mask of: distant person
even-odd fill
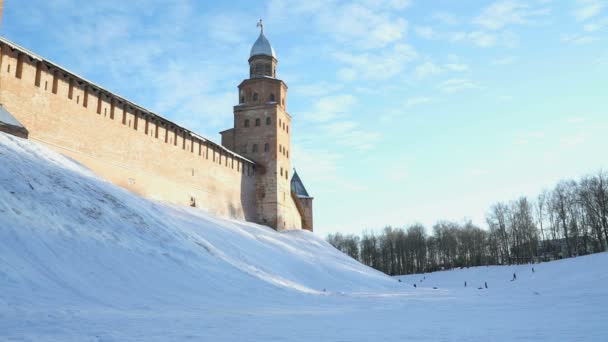
[[[533,266],[532,269],[532,273],[535,273],[535,270]]]
[[[465,280],[464,285],[465,289],[467,287],[467,283]]]
[[[414,282],[413,286],[416,288],[417,288],[417,286]]]
[[[516,274],[517,273],[513,273],[513,277],[511,281],[515,281],[517,279]]]
[[[397,279],[399,280],[397,281],[401,283],[402,282],[401,279]]]
[[[487,282],[484,282],[485,287],[487,290],[488,286]]]

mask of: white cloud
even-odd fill
[[[406,107],[409,108],[420,105],[432,102],[432,98],[426,97],[420,96],[422,97],[417,97],[409,98],[402,104]]]
[[[417,52],[410,46],[406,44],[396,44],[390,48],[379,51],[369,52],[358,54],[350,53],[342,51],[335,52],[333,56],[337,61],[345,65],[343,70],[338,71],[338,76],[343,80],[352,80],[360,78],[370,80],[385,80],[399,75],[404,69],[407,63],[417,58]]]
[[[427,61],[417,66],[414,71],[414,77],[418,79],[422,79],[440,74],[442,71],[441,67],[440,67],[433,63],[429,61]]]
[[[586,35],[582,34],[584,35],[566,35],[562,36],[561,41],[565,43],[569,43],[578,45],[582,45],[592,43],[599,40],[599,38],[590,35]]]
[[[300,115],[311,121],[318,122],[327,122],[346,115],[350,113],[356,103],[356,99],[354,96],[346,94],[347,95],[336,95],[326,96],[316,100],[312,107],[312,110],[307,113]]]
[[[308,97],[317,97],[330,95],[330,94],[343,89],[343,85],[335,82],[320,81],[315,83],[305,84],[293,84],[290,87],[290,91],[292,95]]]
[[[406,20],[402,18],[393,16],[388,12],[367,7],[357,4],[345,4],[337,7],[333,7],[328,4],[328,9],[319,12],[317,17],[319,28],[324,32],[330,35],[338,42],[352,44],[360,48],[369,49],[381,48],[401,40],[406,37],[408,24]]]
[[[460,78],[462,79],[450,79],[443,82],[438,86],[439,89],[447,93],[452,93],[464,90],[471,89],[480,88],[476,83],[469,79]]]
[[[514,56],[506,56],[496,59],[495,59],[490,63],[493,65],[510,65],[514,63],[518,60],[518,57]]]
[[[473,20],[474,23],[488,30],[498,30],[512,24],[527,24],[532,22],[532,18],[548,14],[548,8],[541,8],[537,9],[533,8],[527,3],[521,1],[509,0],[502,0],[495,2],[483,10],[480,15]]]
[[[496,43],[496,36],[493,35],[482,31],[474,31],[469,33],[468,33],[466,37],[476,45],[482,47],[490,47],[495,45]]]
[[[337,143],[347,147],[353,148],[357,150],[369,150],[375,147],[381,136],[381,135],[375,132],[361,129],[357,123],[352,121],[341,121],[339,122],[335,122],[324,127]]]
[[[451,71],[458,72],[465,72],[470,70],[468,65],[463,63],[449,63],[445,65],[445,68]]]
[[[577,21],[585,21],[598,15],[606,5],[606,3],[600,0],[577,0],[578,8],[574,11],[574,15]]]
[[[603,17],[591,22],[586,23],[583,27],[584,31],[588,32],[590,33],[599,31],[608,27],[608,17]]]
[[[425,39],[435,39],[439,36],[437,34],[432,27],[428,26],[416,26],[414,30],[417,35],[418,36]]]
[[[436,21],[442,24],[447,25],[455,25],[459,23],[460,21],[456,16],[450,13],[446,12],[436,12],[432,14],[431,18]]]

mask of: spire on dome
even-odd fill
[[[264,34],[264,27],[262,19],[260,19],[256,26],[260,28],[260,35],[251,48],[250,57],[262,55],[264,56],[268,56],[272,57],[276,59],[276,55],[274,50],[267,39]]]

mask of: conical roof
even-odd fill
[[[17,119],[0,104],[0,124],[4,124],[12,126],[21,128],[25,128]]]
[[[305,197],[309,198],[310,197],[304,185],[294,168],[294,172],[291,181],[291,190],[299,197]]]

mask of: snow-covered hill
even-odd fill
[[[474,340],[523,340],[604,341],[608,339],[608,254],[603,254],[538,265],[532,274],[530,266],[481,268],[403,277],[400,282],[362,265],[342,254],[315,235],[304,231],[276,232],[264,226],[213,217],[200,210],[149,201],[101,180],[79,164],[37,144],[0,133],[0,340],[40,341],[265,341]],[[488,281],[489,290],[475,289],[484,281]],[[515,269],[518,281],[509,281]],[[471,285],[462,287],[465,280]]]

